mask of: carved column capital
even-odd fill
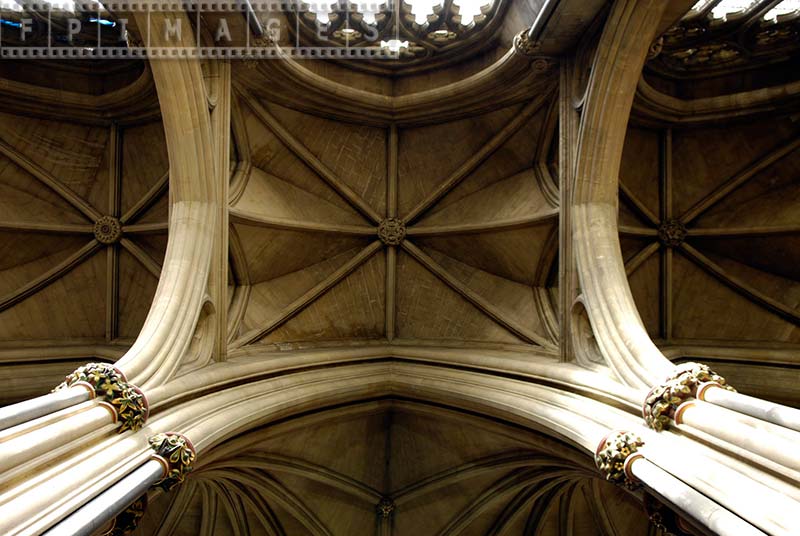
[[[379,517],[383,519],[387,519],[394,511],[396,506],[394,502],[391,498],[387,497],[383,497],[378,503],[376,507],[377,512]]]
[[[144,494],[131,504],[122,512],[116,516],[110,529],[104,532],[102,536],[126,536],[134,533],[138,527],[140,521],[144,515],[147,504],[147,494]]]
[[[662,536],[689,536],[689,534],[684,528],[682,518],[649,493],[645,493],[643,503],[645,511],[652,526],[658,530]]]
[[[647,58],[648,61],[652,60],[660,55],[663,49],[664,40],[663,36],[659,37],[659,38],[652,42],[648,51]]]
[[[662,383],[652,388],[647,395],[643,407],[643,416],[646,423],[649,427],[657,431],[661,431],[669,427],[675,416],[675,412],[680,405],[691,399],[697,398],[698,390],[702,384],[710,383],[715,384],[728,390],[735,391],[732,387],[728,386],[725,379],[711,370],[707,365],[691,362],[687,362],[677,366],[672,374]]]
[[[527,29],[516,35],[513,41],[514,50],[519,54],[530,57],[535,56],[541,47],[541,42],[531,40],[528,29]]]
[[[623,485],[634,490],[638,485],[627,470],[629,463],[640,456],[635,453],[644,445],[644,441],[637,435],[631,432],[623,431],[615,431],[606,436],[599,444],[595,454],[595,463],[600,473],[610,482]]]
[[[541,42],[533,41],[529,36],[528,29],[516,35],[513,41],[513,46],[516,53],[531,59],[531,70],[536,73],[540,74],[548,71],[555,62],[553,58],[547,57],[539,54],[541,47]]]
[[[190,440],[182,434],[169,432],[157,434],[149,438],[149,443],[155,454],[151,457],[164,465],[164,477],[153,485],[168,491],[184,481],[188,473],[192,471],[196,455],[196,451]]]
[[[61,384],[53,390],[57,391],[71,387],[82,387],[88,390],[93,398],[98,398],[104,406],[108,408],[114,416],[115,422],[121,422],[119,433],[129,430],[135,431],[141,428],[145,422],[149,413],[149,408],[146,398],[141,390],[133,384],[127,382],[123,373],[112,365],[105,363],[90,363],[77,368],[73,373],[69,374]]]

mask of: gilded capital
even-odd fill
[[[541,43],[536,41],[531,40],[528,29],[527,29],[516,35],[513,41],[514,50],[519,54],[530,57],[536,55],[541,47]]]
[[[133,534],[138,527],[140,521],[144,516],[147,504],[147,494],[144,494],[135,501],[116,517],[113,522],[111,528],[104,532],[102,536],[125,536]]]
[[[395,504],[393,500],[388,497],[383,497],[379,502],[376,508],[379,516],[384,519],[388,518],[392,514],[395,509]]]
[[[91,393],[92,397],[98,399],[111,410],[116,421],[121,423],[119,433],[129,430],[135,431],[142,427],[148,417],[149,409],[145,396],[139,388],[132,384],[127,382],[123,373],[114,366],[104,363],[90,363],[80,367],[66,377],[64,382],[57,386],[54,391],[62,390],[71,387],[84,387]]]
[[[190,440],[182,434],[169,432],[157,434],[149,438],[149,444],[155,452],[152,457],[164,465],[164,477],[154,485],[167,491],[171,489],[184,481],[188,473],[192,471],[196,456],[196,452]]]
[[[631,432],[623,431],[616,431],[605,437],[599,444],[595,454],[595,463],[600,473],[604,476],[606,480],[616,484],[621,484],[632,489],[637,486],[636,482],[630,477],[626,470],[626,464],[629,458],[637,452],[644,444],[643,440],[637,435]]]
[[[728,386],[725,379],[711,370],[707,365],[692,362],[688,362],[677,366],[672,374],[662,383],[652,388],[646,397],[643,407],[643,416],[646,423],[649,427],[657,431],[661,431],[668,428],[674,418],[676,409],[683,403],[697,397],[698,388],[705,383],[712,383],[729,390],[734,391],[732,387]]]
[[[690,534],[683,529],[684,524],[680,516],[649,493],[645,493],[643,503],[645,511],[652,526],[659,531],[662,536],[687,536]]]

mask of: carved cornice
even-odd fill
[[[636,454],[639,448],[644,445],[644,441],[637,435],[631,432],[623,431],[617,431],[611,433],[600,442],[595,454],[595,462],[598,469],[607,481],[625,486],[634,490],[638,485],[636,481],[627,470],[631,461],[642,456]]]
[[[673,420],[678,406],[691,399],[697,398],[698,390],[703,383],[712,383],[731,391],[735,391],[732,387],[728,386],[725,379],[711,370],[708,366],[692,362],[688,362],[677,366],[672,374],[662,383],[652,388],[646,397],[643,407],[643,416],[647,425],[658,432],[667,429]]]
[[[146,398],[141,390],[133,384],[127,382],[123,373],[114,366],[104,363],[90,363],[80,367],[66,377],[64,381],[52,391],[57,391],[72,387],[82,387],[88,390],[93,398],[101,399],[101,404],[109,409],[114,416],[115,422],[120,422],[122,426],[117,430],[121,433],[127,430],[135,431],[141,428],[145,422],[149,413],[149,408]]]
[[[164,465],[164,477],[153,485],[160,487],[167,492],[184,481],[188,473],[192,471],[196,455],[196,451],[190,440],[182,434],[168,432],[155,435],[149,438],[149,443],[155,454],[151,457]]]
[[[348,86],[313,72],[287,56],[278,61],[258,61],[259,72],[273,79],[278,76],[282,82],[279,86],[262,84],[259,77],[237,75],[235,85],[240,93],[249,93],[299,110],[358,122],[383,126],[395,121],[402,125],[422,125],[487,112],[552,90],[555,84],[552,76],[540,76],[543,71],[550,70],[551,58],[537,58],[532,62],[530,57],[509,50],[504,56],[485,69],[462,80],[418,92],[395,96],[389,96]]]
[[[730,119],[778,110],[795,109],[800,105],[800,82],[796,81],[781,85],[710,97],[691,99],[682,99],[664,93],[654,88],[642,77],[638,83],[634,108],[637,117],[659,123],[676,124],[696,124]]]
[[[6,108],[43,118],[67,120],[87,124],[106,124],[114,120],[119,122],[152,119],[158,118],[158,102],[152,75],[150,69],[146,67],[138,77],[131,84],[116,90],[98,95],[80,93],[63,88],[55,89],[5,78],[0,81],[0,101]]]
[[[652,69],[669,77],[681,78],[735,72],[783,61],[797,51],[800,32],[800,18],[795,14],[789,13],[772,18],[765,15],[780,2],[769,0],[759,0],[751,3],[747,8],[729,6],[726,15],[715,13],[714,4],[702,3],[662,34],[663,51],[659,58],[648,66]]]
[[[503,19],[514,1],[504,0],[487,1],[482,6],[480,14],[462,19],[461,9],[452,3],[442,3],[437,9],[422,8],[423,12],[428,12],[423,23],[416,22],[410,6],[406,4],[396,13],[390,3],[375,3],[374,22],[367,23],[357,3],[343,4],[331,3],[327,21],[320,21],[315,13],[303,9],[298,14],[299,24],[288,28],[289,42],[298,42],[302,46],[344,48],[363,52],[367,58],[385,51],[379,42],[399,39],[409,43],[395,52],[401,61],[388,61],[377,59],[356,62],[340,61],[341,65],[349,69],[380,75],[414,75],[447,68],[477,54],[492,50],[505,24]],[[421,15],[418,4],[415,14]]]

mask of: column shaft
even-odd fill
[[[90,536],[97,530],[105,525],[125,509],[164,476],[164,467],[161,462],[151,459],[109,488],[43,534],[46,536]]]

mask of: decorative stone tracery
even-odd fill
[[[728,386],[725,379],[711,370],[707,365],[691,362],[676,366],[674,373],[668,377],[665,382],[652,388],[645,399],[643,410],[643,416],[647,425],[658,432],[668,428],[674,418],[677,408],[686,401],[697,397],[698,388],[705,383],[712,383],[729,390],[734,391],[732,387]]]
[[[184,481],[188,473],[192,471],[196,455],[196,451],[190,440],[182,434],[168,432],[155,435],[149,438],[149,444],[155,452],[153,458],[164,464],[164,477],[154,485],[168,491]]]
[[[732,69],[751,69],[755,66],[778,62],[796,52],[798,47],[800,31],[800,16],[796,12],[770,15],[772,9],[779,7],[781,3],[768,0],[753,0],[748,6],[746,2],[729,6],[729,14],[716,9],[721,3],[700,2],[692,11],[663,34],[663,54],[648,55],[648,61],[656,60],[649,66],[668,72],[694,72]]]
[[[635,454],[644,444],[643,440],[637,435],[631,432],[623,431],[616,431],[605,437],[599,444],[595,454],[595,462],[598,469],[607,481],[625,486],[634,490],[638,485],[628,472],[627,467],[631,456]]]
[[[119,433],[129,430],[135,431],[141,428],[146,421],[149,411],[147,400],[141,390],[134,385],[127,382],[123,373],[114,366],[104,363],[90,363],[80,367],[66,377],[64,381],[53,390],[57,391],[72,387],[84,387],[91,393],[92,397],[100,399],[102,404],[111,410],[115,417],[115,421],[121,423]]]

